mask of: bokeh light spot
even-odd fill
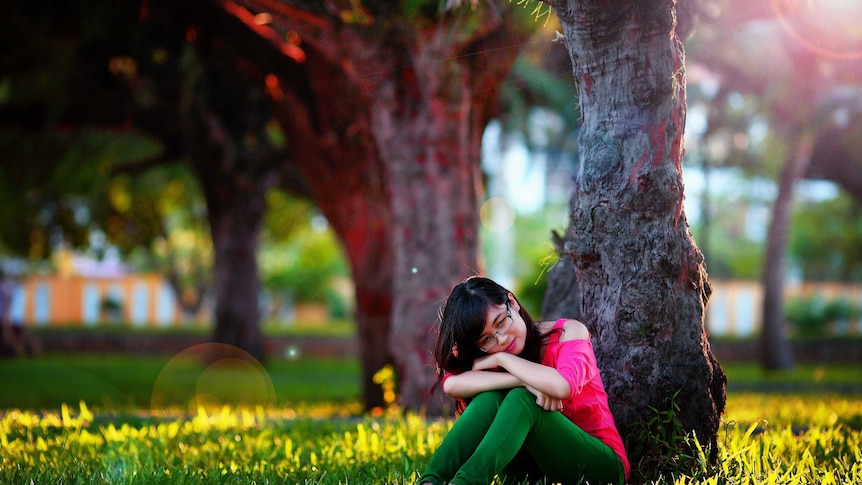
[[[276,402],[276,395],[273,383],[267,371],[253,356],[234,346],[218,343],[207,343],[189,347],[173,357],[163,368],[154,384],[151,400],[151,410],[153,414],[166,413],[173,411],[188,411],[193,412],[200,407],[211,408],[227,405],[239,407],[274,406]]]
[[[480,219],[483,226],[488,230],[492,232],[499,233],[504,232],[512,228],[515,220],[515,210],[512,204],[506,199],[502,197],[494,197],[487,200],[480,208]]]

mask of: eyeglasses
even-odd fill
[[[500,335],[505,335],[511,327],[513,322],[510,306],[507,300],[506,305],[507,316],[496,325],[496,330],[492,336],[485,336],[481,337],[478,343],[480,350],[486,353],[490,352],[494,347],[500,344],[498,337]]]

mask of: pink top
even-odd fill
[[[541,364],[556,368],[569,384],[573,393],[563,403],[564,407],[562,412],[575,424],[588,433],[608,445],[621,458],[627,481],[630,474],[630,466],[624,446],[608,404],[608,398],[603,385],[591,341],[587,339],[578,339],[559,342],[563,327],[567,319],[563,318],[556,321],[553,328],[554,332],[550,335]]]

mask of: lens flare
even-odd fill
[[[776,17],[790,37],[801,45],[823,56],[838,59],[862,59],[862,3],[858,0],[822,0],[817,2],[797,0],[770,0]]]
[[[276,393],[270,376],[260,363],[248,353],[234,346],[218,343],[207,343],[189,347],[173,357],[164,367],[155,381],[151,399],[151,411],[154,415],[168,413],[171,409],[194,412],[201,407],[212,409],[227,405],[238,407],[274,406],[276,402]]]

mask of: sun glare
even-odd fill
[[[824,56],[841,59],[862,59],[862,1],[858,0],[771,0],[774,12],[788,34],[798,43]]]

